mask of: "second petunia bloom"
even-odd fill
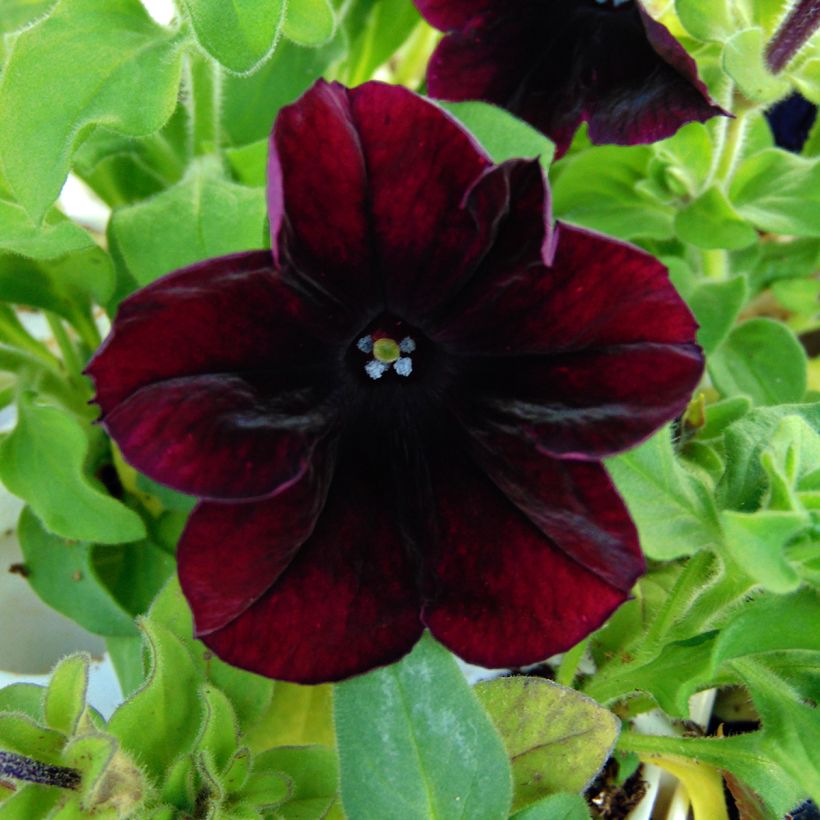
[[[638,0],[415,0],[415,4],[431,25],[447,33],[430,60],[427,73],[428,91],[432,97],[454,101],[477,99],[497,104],[531,123],[555,142],[558,157],[566,151],[579,125],[586,120],[592,143],[636,144],[656,141],[672,135],[684,124],[727,113],[712,101],[704,84],[699,80],[695,63],[664,26],[650,17]]]
[[[199,498],[177,550],[181,584],[194,613],[197,635],[225,661],[271,677],[305,683],[338,680],[399,659],[426,629],[465,660],[493,667],[531,663],[568,648],[600,625],[625,598],[644,567],[635,528],[600,459],[634,445],[682,411],[703,370],[695,323],[658,261],[636,248],[563,224],[552,230],[547,186],[537,161],[513,161],[495,166],[462,128],[438,107],[404,89],[371,82],[353,90],[321,81],[277,118],[270,146],[268,197],[273,249],[212,259],[170,274],[124,300],[107,340],[90,365],[104,424],[129,462],[153,478]]]

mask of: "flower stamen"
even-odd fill
[[[409,336],[403,338],[398,342],[387,336],[377,336],[367,335],[357,341],[356,346],[361,352],[374,356],[364,364],[365,371],[370,378],[374,380],[380,379],[392,368],[398,376],[406,377],[410,376],[413,370],[412,360],[407,354],[416,351],[416,342]]]

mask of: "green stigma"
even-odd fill
[[[384,337],[375,341],[373,347],[373,356],[377,361],[389,364],[397,361],[400,357],[400,349],[399,345],[394,339]]]

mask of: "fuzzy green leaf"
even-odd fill
[[[87,654],[75,654],[64,659],[54,668],[44,699],[43,711],[46,724],[51,728],[70,736],[73,732],[85,707],[86,690],[88,683],[88,669],[90,658]]]
[[[792,332],[784,324],[768,318],[755,318],[742,323],[732,330],[725,342],[709,361],[709,372],[716,386],[723,396],[746,395],[757,405],[773,405],[800,401],[806,392],[807,380],[807,362],[805,350]]]
[[[539,678],[511,677],[479,684],[474,691],[501,734],[511,761],[514,787],[513,812],[540,801],[545,796],[563,791],[583,791],[600,770],[611,752],[619,731],[619,721],[613,714],[589,698],[576,691]]]
[[[124,750],[138,760],[154,778],[161,781],[173,761],[182,753],[192,748],[198,728],[201,708],[195,695],[198,684],[198,676],[189,652],[177,638],[164,627],[150,619],[143,619],[141,625],[150,654],[150,669],[146,684],[114,712],[108,724],[108,731],[118,738]]]
[[[57,196],[68,171],[71,153],[90,125],[98,123],[131,136],[143,136],[161,128],[175,108],[181,68],[181,55],[173,33],[155,24],[137,0],[61,0],[47,17],[22,33],[15,40],[0,79],[0,119],[5,124],[0,133],[0,154],[3,158],[4,175],[15,198],[36,222],[40,220]]]
[[[733,177],[730,189],[730,198],[739,214],[761,230],[787,235],[811,237],[820,236],[820,158],[807,159],[777,148],[772,148],[760,152],[743,161]]]
[[[99,634],[125,637],[134,635],[136,631],[131,615],[123,610],[97,576],[91,561],[91,546],[84,542],[73,542],[48,533],[36,515],[27,506],[21,514],[18,530],[19,539],[28,572],[28,580],[32,588],[43,601],[74,620],[88,630]]]
[[[319,46],[329,41],[333,36],[336,26],[336,19],[333,7],[328,0],[288,0],[287,9],[284,25],[284,33],[287,38],[296,43],[303,46]]]
[[[198,39],[204,49],[229,70],[239,74],[251,72],[271,55],[276,45],[285,15],[285,4],[284,0],[199,0],[182,0],[190,16]],[[292,0],[288,6],[298,5]]]
[[[263,248],[267,241],[265,222],[266,210],[264,190],[244,187],[223,178],[218,164],[210,160],[201,160],[190,168],[185,178],[177,185],[150,199],[116,211],[111,220],[110,234],[135,281],[140,285],[146,285],[165,273],[201,260],[241,251]]]
[[[643,549],[652,559],[665,560],[691,554],[704,547],[711,547],[720,540],[720,533],[713,501],[707,489],[700,480],[689,474],[680,464],[672,446],[669,428],[665,428],[634,450],[607,460],[606,464],[638,527]]]
[[[89,441],[84,427],[72,414],[57,407],[37,402],[33,393],[26,391],[20,397],[18,403],[18,421],[13,431],[0,445],[0,479],[12,493],[28,502],[50,532],[66,538],[103,543],[120,543],[133,541],[146,537],[145,527],[139,516],[106,493],[85,475],[84,466],[89,449]]]
[[[554,152],[554,143],[527,123],[513,116],[499,107],[478,101],[439,103],[455,117],[469,130],[495,163],[499,164],[514,158],[539,158],[545,168],[549,168]]]
[[[507,817],[512,789],[506,753],[501,740],[475,698],[450,654],[427,635],[406,658],[395,664],[335,686],[334,704],[341,773],[341,787],[344,810],[352,818],[376,817],[426,820],[431,816],[488,820]]]

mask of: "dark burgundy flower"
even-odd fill
[[[414,0],[422,15],[435,27],[447,33],[430,60],[427,73],[428,92],[434,97],[455,101],[479,99],[507,108],[549,136],[556,144],[558,155],[564,154],[580,124],[586,120],[592,143],[634,144],[652,142],[670,136],[684,124],[726,113],[712,101],[703,83],[699,80],[695,63],[664,26],[651,18],[636,0]]]
[[[551,232],[547,188],[537,162],[513,161],[495,167],[461,127],[437,107],[404,89],[371,82],[353,90],[319,81],[301,100],[281,111],[270,142],[269,203],[273,249],[208,260],[164,277],[123,301],[110,336],[90,365],[104,424],[132,465],[172,487],[201,497],[178,546],[179,574],[200,636],[219,656],[236,665],[276,678],[305,682],[335,680],[396,660],[411,648],[425,628],[468,661],[491,666],[529,664],[570,646],[601,624],[626,596],[643,567],[635,529],[600,460],[640,441],[682,410],[703,369],[693,320],[657,261],[633,247],[563,224]]]
[[[817,106],[797,93],[793,94],[779,102],[766,112],[766,118],[772,131],[776,145],[794,153],[799,153],[806,141],[817,116]]]

